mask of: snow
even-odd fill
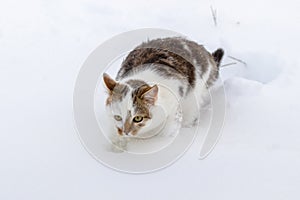
[[[237,1],[233,0],[193,1],[176,2],[168,0],[162,2],[157,0],[128,2],[115,0],[109,1],[58,1],[32,0],[24,1],[13,0],[0,2],[0,102],[0,160],[0,199],[170,199],[296,199],[300,197],[300,150],[299,119],[300,115],[299,92],[300,87],[299,46],[300,21],[299,2],[295,0],[279,1]],[[72,109],[72,94],[77,75],[82,64],[89,54],[100,44],[112,36],[122,32],[145,27],[153,27],[173,30],[203,44],[211,51],[221,47],[226,51],[225,63],[235,62],[227,56],[232,56],[247,62],[247,67],[240,63],[222,68],[222,74],[227,98],[226,119],[221,139],[211,154],[205,160],[199,160],[199,147],[195,142],[182,158],[169,167],[157,172],[141,175],[126,174],[114,171],[98,163],[83,148],[75,132]],[[218,27],[214,26],[210,8],[211,4],[217,11]]]

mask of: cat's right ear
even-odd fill
[[[159,86],[155,85],[154,86],[147,88],[142,95],[141,98],[142,99],[146,102],[151,105],[154,105],[157,99],[158,91],[158,87]]]
[[[117,83],[116,81],[111,78],[108,74],[104,73],[103,75],[103,79],[106,86],[109,91],[112,92]]]

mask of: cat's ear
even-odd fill
[[[154,105],[157,99],[158,93],[158,87],[159,86],[155,85],[151,87],[142,94],[141,97],[143,100],[152,105]]]
[[[106,86],[109,91],[112,92],[117,83],[116,81],[111,78],[108,74],[104,73],[103,75],[103,79]]]

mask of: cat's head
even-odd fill
[[[108,92],[108,96],[106,102],[106,106],[108,107],[108,111],[112,114],[111,117],[115,124],[118,135],[129,136],[138,136],[139,133],[143,132],[143,129],[151,124],[152,119],[153,115],[152,111],[155,104],[157,100],[158,92],[158,86],[156,85],[151,86],[141,80],[130,80],[123,82],[118,82],[113,79],[105,73],[103,75],[103,79]]]

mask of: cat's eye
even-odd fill
[[[143,119],[143,117],[141,116],[136,116],[133,118],[133,122],[138,123],[142,121]]]
[[[114,115],[114,119],[117,121],[121,121],[122,119],[122,117],[118,115]]]

